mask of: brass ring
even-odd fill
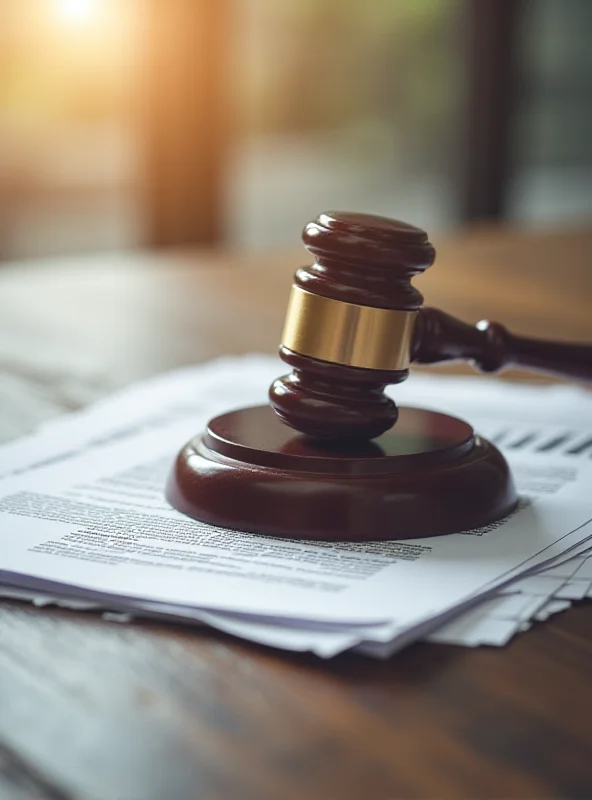
[[[403,370],[408,368],[413,331],[417,311],[410,311],[370,307],[327,298],[307,291],[293,284],[281,344],[294,352],[321,360],[361,368],[383,370]]]

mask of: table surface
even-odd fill
[[[467,649],[418,643],[386,663],[346,654],[329,662],[258,647],[215,632],[150,623],[126,625],[103,621],[97,616],[6,602],[0,604],[0,799],[5,800],[87,800],[188,800],[192,798],[315,800],[373,798],[588,798],[592,796],[591,742],[592,738],[592,610],[585,602],[518,637],[503,649]],[[217,252],[185,251],[67,258],[0,266],[0,437],[9,438],[62,411],[77,408],[114,389],[158,371],[228,353],[276,350],[292,272],[307,259],[303,250],[276,256],[250,257]],[[591,340],[592,229],[532,234],[509,229],[481,229],[436,242],[439,256],[434,268],[416,282],[428,301],[473,322],[481,317],[499,318],[520,333],[569,339]]]

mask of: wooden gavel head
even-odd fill
[[[295,273],[279,355],[293,370],[273,383],[269,391],[272,408],[287,425],[311,437],[356,441],[375,438],[393,426],[398,414],[395,403],[383,393],[387,385],[405,381],[410,362],[429,364],[457,360],[469,361],[486,373],[512,365],[585,381],[592,379],[592,346],[584,343],[550,342],[514,335],[498,322],[480,321],[473,327],[435,308],[424,308],[422,295],[410,284],[413,277],[432,265],[436,254],[424,231],[405,223],[366,214],[326,212],[304,227],[303,242],[316,261]]]
[[[373,215],[342,212],[326,212],[304,227],[303,243],[315,260],[311,266],[298,269],[295,274],[279,354],[293,371],[275,381],[269,391],[272,407],[286,424],[310,436],[326,438],[369,439],[379,435],[394,425],[398,414],[396,404],[383,393],[386,386],[404,381],[408,375],[415,320],[424,298],[411,284],[411,279],[434,263],[435,251],[423,230],[404,223]]]
[[[511,334],[500,323],[483,321],[471,326],[437,309],[424,307],[421,295],[410,282],[434,262],[435,252],[423,230],[399,222],[366,214],[324,213],[304,228],[303,242],[315,261],[295,274],[279,353],[292,370],[270,387],[271,405],[235,409],[217,416],[179,452],[168,483],[167,496],[173,507],[200,520],[224,527],[292,538],[359,541],[421,537],[468,530],[500,520],[516,507],[517,497],[509,468],[501,453],[466,422],[435,411],[397,406],[384,392],[385,386],[406,380],[411,362],[428,364],[466,359],[488,373],[510,364],[582,379],[592,378],[592,349],[591,345],[539,341]]]
[[[501,519],[516,507],[517,497],[510,470],[502,454],[465,421],[430,409],[398,407],[384,392],[386,386],[406,380],[410,363],[430,364],[454,360],[470,361],[485,372],[494,372],[510,364],[581,379],[592,378],[592,346],[585,344],[540,341],[512,334],[496,321],[467,324],[440,310],[423,306],[423,299],[411,281],[433,263],[436,254],[425,232],[412,226],[374,215],[326,212],[304,227],[303,240],[315,263],[295,273],[279,355],[292,369],[270,386],[271,405],[238,408],[215,417],[179,452],[168,484],[167,497],[175,508],[203,521],[229,528],[292,538],[359,541],[430,536],[474,529]]]

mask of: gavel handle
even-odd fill
[[[482,372],[496,372],[506,367],[515,366],[554,374],[564,377],[588,381],[592,381],[592,344],[555,342],[513,335],[502,324],[483,320],[473,327],[435,308],[422,308],[418,314],[412,345],[411,358],[415,363],[428,364],[460,360],[473,362]]]

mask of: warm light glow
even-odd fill
[[[93,18],[97,10],[98,0],[57,0],[57,8],[59,13],[62,18],[69,22],[82,23],[89,23]]]

